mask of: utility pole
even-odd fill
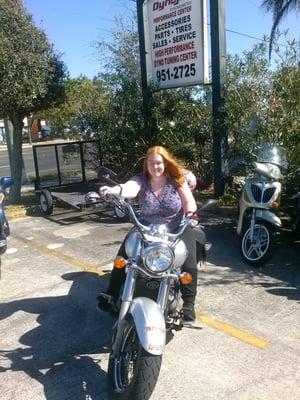
[[[227,144],[227,134],[225,124],[224,99],[224,83],[226,56],[225,23],[225,0],[210,0],[210,15],[211,37],[211,52],[212,74],[212,102],[213,124],[213,149],[214,171],[214,186],[215,196],[218,197],[224,193],[224,184],[222,174],[222,161]]]

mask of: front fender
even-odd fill
[[[268,210],[261,209],[257,209],[256,211],[256,215],[257,219],[259,219],[264,220],[277,227],[280,228],[282,224],[280,218],[278,217],[272,212]]]
[[[155,355],[162,355],[166,341],[166,328],[163,314],[157,303],[150,299],[145,297],[136,297],[132,302],[129,311],[133,318],[139,339],[142,346],[148,353]]]

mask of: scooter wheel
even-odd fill
[[[257,222],[254,227],[253,237],[252,241],[250,236],[251,230],[249,226],[244,232],[241,239],[241,253],[244,260],[249,264],[253,266],[260,266],[264,264],[272,255],[274,248],[274,234],[273,230],[271,226],[265,223],[261,222]]]

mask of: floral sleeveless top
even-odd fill
[[[181,198],[174,183],[167,180],[162,193],[158,196],[152,191],[150,183],[144,173],[135,175],[132,179],[137,181],[141,186],[141,189],[139,193],[140,217],[141,223],[146,225],[153,224],[170,224],[171,229],[175,229],[179,224],[183,215]]]

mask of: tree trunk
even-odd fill
[[[32,122],[32,118],[33,117],[29,116],[27,118],[27,123],[28,137],[28,141],[31,146],[32,144],[32,138],[31,134],[32,134],[31,130]]]
[[[7,147],[9,160],[10,168],[11,170],[12,166],[12,156],[13,138],[13,126],[11,122],[8,118],[5,118],[4,120],[5,130],[5,134]]]
[[[14,184],[11,189],[10,194],[12,203],[19,203],[21,198],[22,173],[23,166],[22,149],[22,132],[24,124],[23,121],[23,116],[17,115],[15,114],[10,117],[13,127],[13,141],[11,151],[11,173],[14,180]]]

